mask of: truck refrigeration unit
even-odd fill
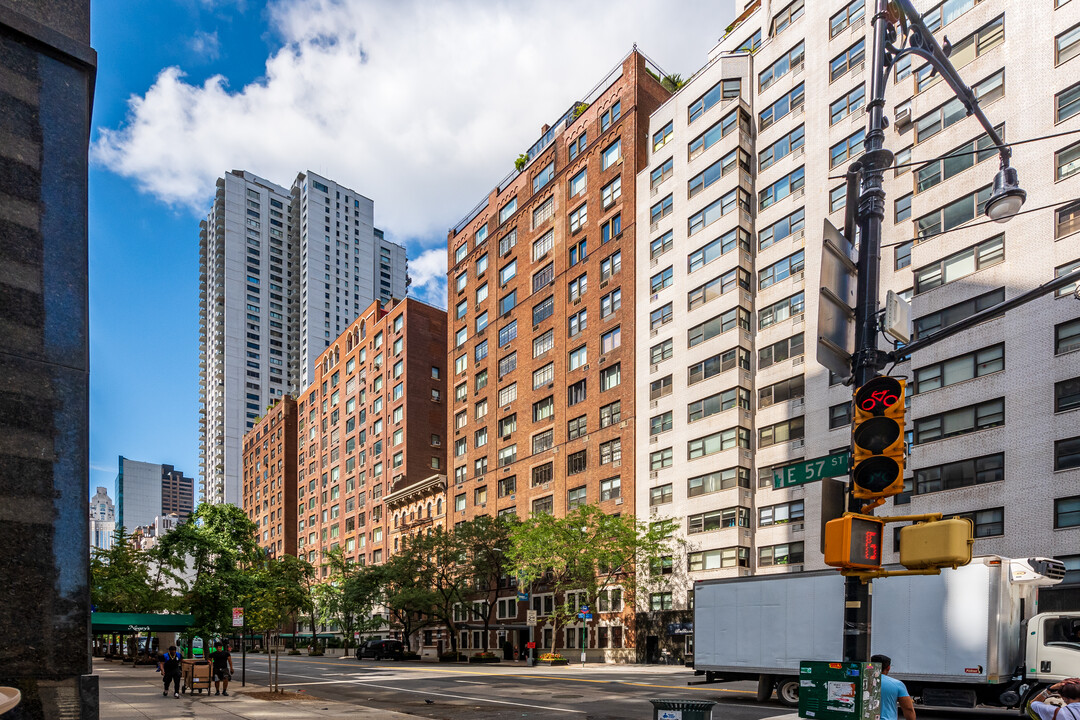
[[[969,565],[937,575],[894,576],[873,581],[871,651],[892,657],[892,675],[904,682],[916,701],[930,706],[973,707],[978,704],[1011,708],[1020,707],[1041,688],[1069,677],[1080,676],[1080,612],[1037,613],[1037,589],[1059,583],[1065,575],[1062,562],[1043,558],[1012,560],[993,556],[976,558]],[[799,665],[802,660],[841,660],[843,653],[844,578],[833,570],[696,582],[694,593],[694,669],[709,682],[758,680],[758,700],[767,700],[775,689],[782,704],[798,705]]]

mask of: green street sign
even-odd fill
[[[774,490],[815,481],[825,478],[843,476],[849,474],[850,452],[846,450],[832,455],[804,461],[779,468],[774,473]]]

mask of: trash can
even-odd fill
[[[654,709],[653,720],[712,720],[712,709],[716,702],[704,700],[660,699],[650,699]]]

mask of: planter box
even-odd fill
[[[460,655],[457,657],[444,655],[439,657],[439,662],[443,663],[458,662],[465,660],[464,656]]]
[[[469,664],[491,664],[500,662],[500,658],[496,657],[492,658],[485,658],[473,656],[469,658]]]
[[[569,660],[565,658],[550,660],[538,660],[536,665],[559,666],[565,666],[569,665]]]

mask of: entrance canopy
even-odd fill
[[[193,616],[178,614],[148,614],[95,612],[91,614],[92,626],[92,633],[97,634],[105,633],[166,632],[181,632],[193,626]]]

